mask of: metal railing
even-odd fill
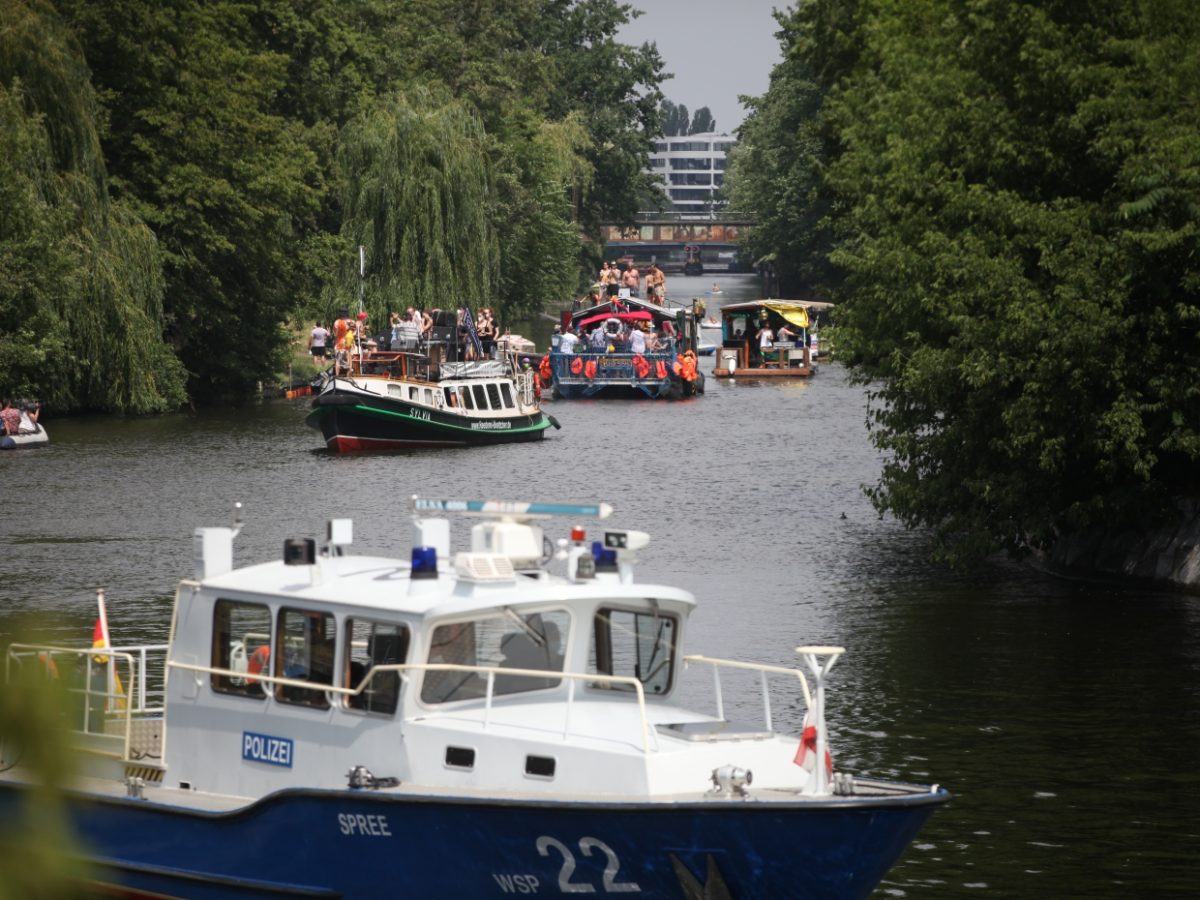
[[[167,644],[106,648],[85,648],[15,643],[7,649],[5,664],[5,682],[12,683],[15,667],[21,669],[30,664],[38,666],[45,677],[61,682],[68,697],[79,697],[77,709],[81,712],[80,727],[69,727],[70,731],[91,736],[99,743],[115,738],[120,744],[119,752],[92,747],[86,748],[103,755],[112,755],[127,761],[135,758],[131,750],[134,719],[162,717],[165,707],[165,673]],[[156,666],[161,669],[157,679],[152,671]]]
[[[255,680],[262,683],[342,696],[346,698],[359,696],[367,690],[372,680],[380,674],[391,672],[398,673],[405,682],[409,681],[406,673],[437,671],[486,675],[482,729],[487,730],[493,706],[495,675],[533,678],[543,681],[549,679],[568,681],[568,695],[565,707],[562,734],[564,740],[571,735],[571,719],[575,704],[576,683],[580,681],[608,684],[625,684],[631,686],[636,694],[642,740],[641,747],[644,754],[658,749],[657,737],[649,725],[643,683],[635,677],[608,675],[597,673],[574,673],[551,670],[522,669],[492,666],[476,666],[443,663],[393,664],[373,666],[356,688],[352,688],[314,682],[301,679],[255,674]],[[235,670],[171,661],[168,666],[174,669],[224,677],[245,677],[245,673]]]
[[[773,732],[773,720],[767,678],[769,674],[784,675],[798,680],[805,699],[806,708],[812,706],[812,696],[804,673],[797,669],[786,667],[707,657],[702,655],[690,655],[683,657],[684,665],[699,664],[712,666],[716,707],[716,716],[720,719],[725,719],[723,689],[720,672],[722,668],[752,671],[759,673],[765,728]]]

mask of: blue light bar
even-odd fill
[[[617,571],[617,553],[615,549],[610,549],[606,548],[598,541],[592,542],[592,553],[595,563],[595,568],[597,572],[608,571]]]
[[[420,579],[434,579],[438,578],[437,553],[435,547],[421,546],[415,546],[412,548],[410,577],[415,580]]]
[[[412,501],[414,513],[432,512],[437,513],[454,513],[524,517],[543,516],[567,516],[605,519],[612,513],[612,507],[605,503],[591,505],[526,502],[424,499],[413,496]]]

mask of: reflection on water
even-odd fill
[[[95,587],[108,589],[111,632],[118,643],[164,638],[175,584],[192,570],[192,529],[231,521],[233,501],[244,502],[246,527],[234,546],[238,565],[277,556],[286,537],[321,535],[328,517],[353,516],[356,551],[408,554],[412,531],[405,503],[410,495],[611,502],[615,524],[651,532],[639,577],[687,588],[700,600],[684,639],[688,652],[792,665],[798,644],[833,643],[849,648],[831,675],[829,710],[837,766],[874,774],[940,782],[954,792],[881,888],[880,896],[1115,897],[1191,896],[1200,872],[1200,794],[1193,765],[1200,742],[1200,604],[1197,598],[1061,581],[1003,560],[965,576],[929,567],[924,539],[877,515],[860,490],[878,476],[879,458],[865,438],[865,395],[831,364],[809,382],[730,382],[709,378],[707,395],[688,402],[558,401],[551,408],[564,427],[539,444],[340,458],[323,450],[319,434],[303,425],[306,400],[135,421],[104,418],[48,421],[49,448],[0,455],[0,476],[10,485],[33,485],[30,502],[12,504],[0,527],[7,576],[0,580],[0,633],[24,613],[41,612],[43,631],[61,640],[88,639],[95,613]],[[804,710],[777,684],[776,724],[798,732]],[[711,675],[696,669],[680,689],[698,703],[709,703]],[[719,300],[733,302],[752,280],[730,277]],[[753,697],[728,714],[753,721],[762,713]],[[688,295],[687,278],[668,281],[672,296]]]

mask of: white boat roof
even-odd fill
[[[435,612],[448,615],[509,605],[564,604],[569,600],[585,601],[620,598],[641,599],[652,597],[691,607],[696,602],[690,593],[670,586],[621,581],[616,574],[602,573],[591,579],[575,582],[543,571],[532,576],[519,573],[510,581],[468,581],[457,576],[452,561],[439,557],[439,574],[436,579],[412,580],[410,563],[385,556],[318,556],[314,565],[287,565],[281,560],[241,568],[202,581],[200,586],[209,591],[288,599],[332,608],[340,606],[401,613],[423,617]]]

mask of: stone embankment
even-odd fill
[[[1141,581],[1200,593],[1200,499],[1179,501],[1182,517],[1179,521],[1151,531],[1133,530],[1108,530],[1102,534],[1087,533],[1062,539],[1043,559],[1044,565],[1063,574],[1093,577],[1111,576],[1126,580]]]

